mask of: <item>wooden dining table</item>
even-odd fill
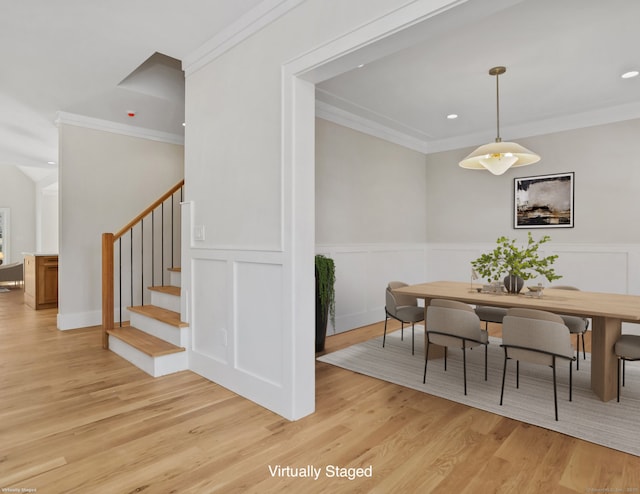
[[[456,300],[470,304],[509,308],[527,308],[543,310],[560,314],[591,318],[592,343],[591,354],[591,389],[603,401],[609,401],[617,396],[617,358],[614,352],[614,346],[621,333],[622,322],[640,323],[640,296],[632,295],[604,293],[546,288],[540,297],[531,296],[526,293],[517,294],[497,293],[483,293],[480,286],[462,282],[438,281],[413,285],[393,290],[395,292],[414,296],[425,301],[425,322],[427,308],[431,299]]]

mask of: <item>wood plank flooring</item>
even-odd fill
[[[102,347],[99,327],[63,332],[56,330],[56,309],[35,311],[22,304],[22,289],[14,289],[0,295],[0,492],[15,489],[43,494],[94,493],[268,493],[272,492],[339,493],[373,492],[386,493],[541,493],[640,492],[640,458],[598,446],[317,362],[316,413],[292,423],[188,371],[154,379]],[[327,352],[382,334],[381,323],[327,338]],[[371,467],[371,478],[328,477],[334,466],[344,468]],[[271,475],[278,466],[306,473],[309,465],[323,470],[318,479]]]

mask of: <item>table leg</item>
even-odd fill
[[[592,320],[592,346],[591,385],[593,392],[603,401],[608,401],[616,397],[617,389],[617,359],[614,352],[614,346],[621,334],[621,320],[612,318],[600,317],[594,317]]]

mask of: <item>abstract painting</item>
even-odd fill
[[[514,228],[574,228],[574,172],[566,173],[518,178],[514,179]]]

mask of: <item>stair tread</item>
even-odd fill
[[[171,267],[166,269],[169,271],[174,272],[181,272],[181,267]]]
[[[174,345],[166,341],[133,327],[127,327],[125,328],[116,328],[107,330],[108,334],[117,338],[144,353],[152,357],[156,357],[185,351],[185,348]]]
[[[180,320],[180,313],[166,309],[153,305],[145,305],[143,306],[138,306],[128,307],[128,310],[157,320],[176,327],[178,328],[187,327],[189,324]]]
[[[149,290],[161,293],[168,294],[176,296],[180,296],[181,292],[181,288],[177,286],[169,285],[162,285],[160,286],[153,286],[149,287],[148,286]]]

